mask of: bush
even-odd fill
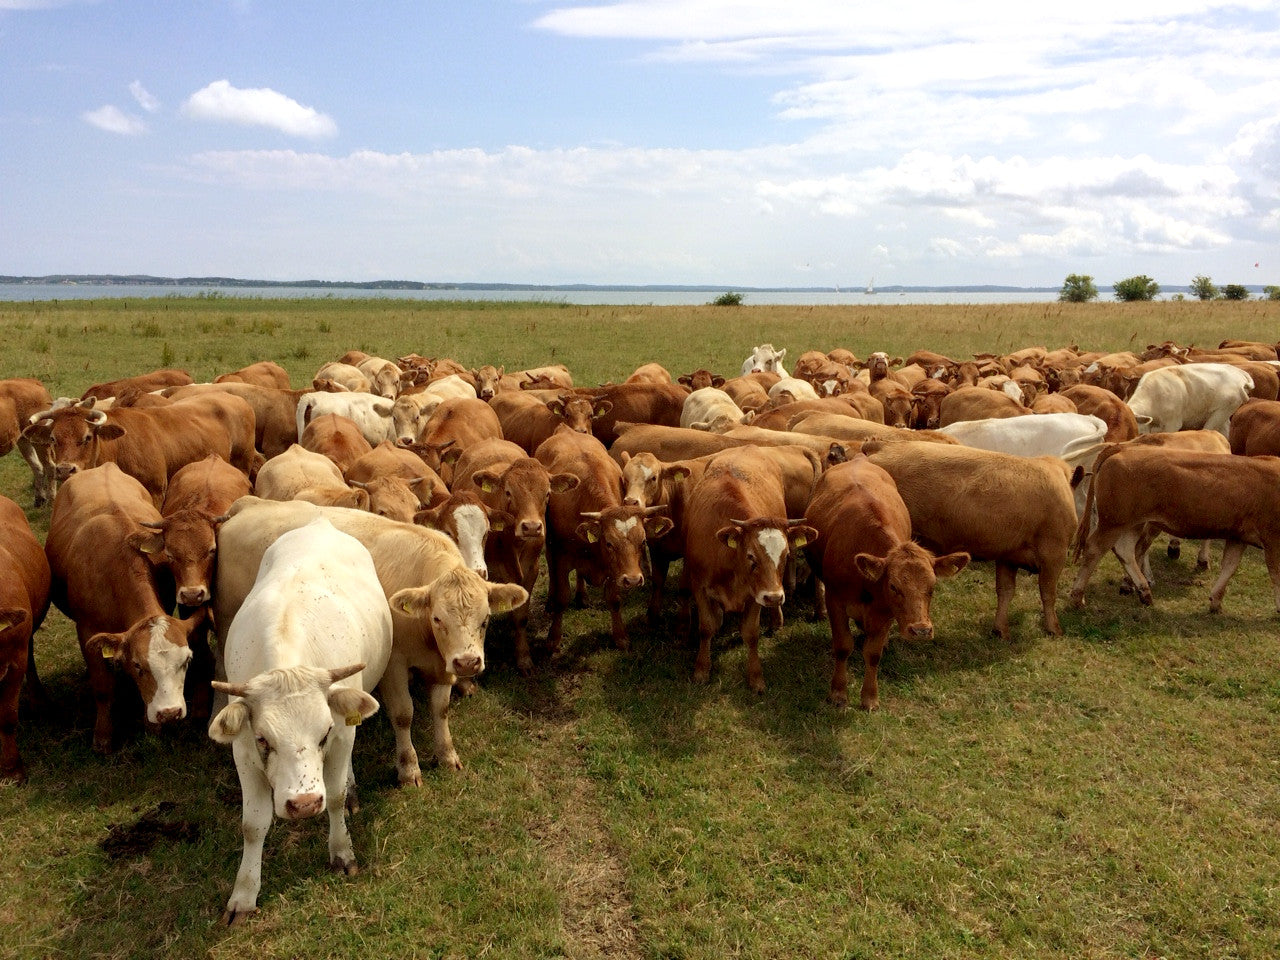
[[[1123,301],[1152,301],[1159,292],[1159,285],[1152,279],[1144,275],[1138,275],[1113,283],[1116,299]]]
[[[1067,276],[1061,289],[1058,301],[1069,302],[1086,302],[1096,299],[1099,294],[1092,276],[1088,275],[1079,275],[1074,273]]]
[[[1222,295],[1224,299],[1241,301],[1249,299],[1249,293],[1246,287],[1241,284],[1225,284],[1222,289]]]
[[[1211,278],[1205,275],[1197,275],[1193,280],[1191,284],[1191,291],[1200,301],[1206,301],[1214,299],[1219,296],[1219,288],[1212,282]]]
[[[1264,287],[1263,294],[1266,299],[1275,301],[1280,300],[1280,286],[1274,285],[1269,285]]]
[[[723,306],[740,306],[745,298],[744,294],[736,292],[730,291],[721,295],[711,302],[712,305]]]

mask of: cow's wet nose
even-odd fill
[[[286,801],[285,806],[285,814],[288,819],[302,819],[316,815],[323,809],[324,799],[322,795],[317,793],[308,793],[299,795]]]

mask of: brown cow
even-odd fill
[[[914,401],[914,419],[912,426],[917,429],[936,430],[940,424],[941,402],[952,390],[951,386],[939,379],[929,378],[918,382],[911,390]]]
[[[468,446],[484,439],[503,439],[502,425],[492,407],[479,398],[453,398],[443,401],[433,412],[417,441],[405,446],[420,456],[429,467],[441,475],[448,485],[452,476],[452,464]]]
[[[702,476],[689,491],[684,516],[685,525],[684,562],[681,585],[681,629],[687,629],[690,596],[697,605],[699,646],[694,672],[695,682],[708,682],[711,668],[711,642],[726,612],[742,612],[741,635],[748,652],[747,679],[750,688],[760,694],[765,687],[758,648],[761,608],[779,609],[785,598],[782,577],[791,549],[802,546],[817,533],[801,520],[787,521],[781,469],[758,449],[746,447],[721,453],[710,459]]]
[[[299,439],[297,428],[297,408],[300,400],[312,392],[280,389],[244,383],[226,382],[215,384],[195,384],[164,391],[173,400],[182,400],[210,393],[227,393],[245,400],[253,408],[255,427],[255,445],[267,460],[285,451]]]
[[[409,450],[385,440],[352,463],[344,473],[344,477],[348,484],[370,483],[381,478],[398,478],[404,480],[420,502],[428,506],[432,506],[448,498],[449,492],[442,479],[415,454]],[[380,512],[371,505],[371,512]]]
[[[112,705],[115,683],[108,661],[115,661],[133,679],[142,698],[147,724],[153,726],[180,720],[188,713],[183,687],[189,672],[194,693],[205,690],[212,675],[212,657],[198,627],[204,622],[206,608],[200,607],[188,620],[177,620],[167,614],[173,603],[173,586],[166,572],[152,564],[139,552],[138,544],[150,541],[152,532],[142,524],[163,521],[143,486],[111,462],[96,469],[75,473],[65,481],[54,504],[45,550],[52,575],[51,601],[74,622],[97,708],[92,745],[97,752],[108,752],[112,746]]]
[[[49,604],[50,570],[43,548],[32,532],[23,510],[12,500],[0,495],[0,783],[7,780],[22,782],[26,776],[16,742],[20,689],[26,675],[34,693],[38,680],[33,657],[32,638],[44,619]]]
[[[48,447],[34,444],[22,434],[32,414],[51,408],[53,400],[45,386],[38,380],[30,378],[0,379],[0,456],[4,456],[15,446],[32,471],[34,506],[39,507],[52,500],[56,492],[56,469]]]
[[[475,444],[460,457],[455,466],[454,488],[457,493],[475,492],[491,512],[501,512],[507,520],[503,528],[490,537],[485,551],[490,577],[497,582],[520,584],[531,595],[546,537],[546,512],[551,495],[570,492],[580,481],[576,474],[563,472],[551,475],[539,460],[526,456],[520,446],[505,440],[487,440]],[[517,669],[524,675],[530,674],[534,668],[527,635],[529,604],[527,600],[512,611]]]
[[[162,369],[131,377],[97,384],[87,388],[81,396],[82,400],[92,398],[96,400],[103,400],[118,396],[130,388],[143,393],[170,387],[192,384],[193,379],[187,371],[175,369]]]
[[[758,374],[750,374],[724,380],[721,384],[710,384],[724,390],[743,411],[757,410],[769,404],[767,388]],[[781,378],[776,375],[766,375],[772,378],[771,384]]]
[[[861,456],[828,469],[818,482],[804,519],[816,532],[815,540],[804,547],[811,566],[825,587],[827,616],[831,627],[834,664],[829,700],[843,709],[848,703],[847,662],[856,645],[848,624],[852,618],[864,632],[864,678],[859,699],[863,710],[878,709],[878,666],[894,621],[902,635],[925,641],[933,636],[929,605],[936,580],[956,575],[968,564],[969,554],[959,551],[938,558],[911,540],[911,517],[889,474]]]
[[[956,445],[867,441],[862,449],[892,476],[911,515],[913,533],[925,545],[939,552],[966,551],[974,558],[996,562],[997,611],[994,631],[1004,639],[1009,637],[1008,612],[1019,568],[1038,572],[1044,629],[1052,635],[1062,634],[1056,610],[1057,583],[1076,527],[1076,512],[1065,463],[1057,457],[1022,457]]]
[[[672,529],[671,519],[653,515],[657,510],[622,505],[621,498],[621,470],[598,440],[563,427],[537,449],[536,457],[551,475],[574,474],[580,483],[551,499],[546,543],[549,580],[547,603],[551,619],[548,637],[549,653],[554,656],[561,644],[563,615],[570,599],[569,573],[576,570],[580,579],[594,585],[604,585],[605,603],[610,613],[614,643],[620,650],[630,648],[621,613],[621,591],[643,585],[640,558],[647,537],[662,537]]]
[[[688,374],[680,376],[677,382],[692,391],[708,387],[722,388],[727,380],[722,376],[716,375],[703,367]]]
[[[373,448],[355,422],[348,417],[338,414],[323,414],[308,422],[299,440],[299,445],[312,452],[326,456],[344,473],[360,457],[371,452]]]
[[[595,393],[594,400],[607,402],[612,405],[600,416],[593,418],[591,431],[606,447],[618,437],[614,426],[620,421],[679,426],[683,404],[690,391],[678,384],[627,383],[604,388]]]
[[[1280,456],[1280,401],[1256,399],[1249,399],[1231,415],[1229,439],[1232,454],[1251,456],[1264,455]]]
[[[881,402],[883,409],[883,421],[885,425],[909,429],[914,423],[916,404],[914,394],[899,382],[886,376],[871,381],[870,395]]]
[[[944,427],[961,421],[1031,415],[1031,411],[1019,401],[1000,391],[978,387],[958,389],[946,396],[940,404],[939,424]]]
[[[639,366],[624,382],[629,383],[646,383],[669,384],[673,382],[670,372],[659,363],[651,362]]]
[[[240,369],[214,377],[214,383],[240,383],[256,385],[269,388],[288,390],[292,388],[288,372],[274,361],[264,360],[249,365]]]
[[[1227,584],[1238,566],[1246,545],[1261,546],[1280,611],[1280,511],[1276,504],[1276,491],[1280,486],[1280,458],[1265,456],[1250,457],[1196,452],[1160,447],[1126,445],[1100,454],[1082,523],[1082,533],[1088,533],[1081,564],[1071,591],[1072,604],[1083,607],[1086,586],[1102,556],[1114,546],[1144,606],[1152,603],[1151,589],[1138,558],[1138,544],[1148,524],[1153,524],[1177,537],[1225,540],[1221,570],[1210,594],[1210,612],[1219,612]],[[1093,503],[1097,503],[1097,527],[1089,532]]]
[[[501,437],[518,445],[529,456],[563,424],[578,433],[591,433],[593,421],[605,415],[611,408],[610,402],[570,393],[559,393],[545,400],[526,393],[504,393],[494,397],[490,404],[501,425]]]
[[[1139,436],[1138,424],[1130,407],[1113,392],[1102,387],[1088,384],[1078,384],[1062,391],[1061,395],[1072,401],[1079,413],[1099,417],[1107,426],[1107,431],[1103,439],[1108,442],[1122,442]]]

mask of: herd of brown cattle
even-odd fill
[[[141,696],[148,726],[208,714],[216,657],[206,634],[217,609],[215,584],[241,577],[241,596],[252,583],[251,571],[215,572],[224,526],[251,499],[305,501],[331,511],[350,508],[448,533],[459,569],[512,587],[493,608],[512,607],[515,663],[521,674],[534,670],[535,652],[527,634],[530,598],[545,551],[549,627],[542,658],[559,648],[573,583],[603,587],[616,646],[628,648],[620,599],[651,575],[650,622],[658,622],[670,563],[681,559],[678,634],[698,636],[694,679],[709,679],[713,639],[726,613],[740,613],[749,687],[765,689],[758,647],[762,613],[776,625],[802,550],[830,620],[834,659],[830,700],[845,706],[853,621],[865,632],[862,708],[878,706],[877,670],[892,623],[910,638],[931,638],[930,600],[937,578],[958,575],[972,559],[996,566],[996,632],[1007,638],[1016,571],[1037,572],[1044,629],[1058,635],[1056,588],[1074,539],[1081,562],[1070,596],[1078,605],[1100,557],[1115,548],[1143,603],[1152,602],[1146,552],[1157,533],[1226,543],[1209,605],[1215,612],[1246,545],[1261,546],[1280,605],[1280,366],[1276,345],[1228,340],[1212,351],[1159,344],[1140,354],[1034,348],[958,361],[926,350],[904,357],[809,351],[786,373],[783,352],[762,344],[731,379],[702,368],[674,379],[659,363],[646,363],[620,383],[578,388],[563,365],[514,372],[410,355],[391,361],[353,351],[320,369],[307,390],[294,390],[284,369],[268,360],[196,385],[183,371],[163,370],[88,388],[80,398],[53,398],[35,379],[0,380],[0,454],[17,447],[32,469],[34,506],[53,505],[43,549],[17,504],[0,496],[0,779],[24,778],[15,738],[20,685],[40,699],[33,638],[51,602],[75,623],[97,710],[92,744],[102,752],[113,748],[112,705],[119,684]],[[444,720],[450,685],[465,685],[483,666],[482,654],[446,654],[443,637],[489,611],[451,614],[425,594],[417,604],[402,599],[397,617],[421,616],[411,657],[395,652],[388,676],[419,668],[432,678],[437,760],[458,765]],[[412,708],[399,684],[393,692],[401,781],[421,782],[407,727]],[[1048,455],[1018,455],[1044,448],[1063,422],[1086,431]],[[994,424],[983,440],[959,439],[954,424]],[[403,572],[393,590],[432,587]]]

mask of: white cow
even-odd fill
[[[358,362],[357,368],[368,380],[370,385],[369,392],[384,398],[394,400],[400,392],[403,373],[397,365],[390,361],[380,357],[368,356]]]
[[[799,378],[783,375],[782,379],[768,388],[768,395],[771,401],[782,403],[804,400],[815,400],[820,398],[813,385],[807,381]]]
[[[1194,429],[1212,429],[1228,437],[1230,416],[1247,398],[1254,385],[1252,377],[1245,371],[1230,364],[1218,363],[1194,363],[1151,370],[1142,376],[1128,402],[1138,422],[1140,433],[1173,432]]]
[[[379,708],[370,692],[382,677],[392,650],[392,616],[368,550],[356,539],[335,529],[326,519],[320,518],[280,536],[263,554],[255,582],[227,630],[222,654],[228,683],[215,682],[215,688],[233,699],[212,720],[208,733],[215,741],[231,744],[242,791],[243,855],[224,917],[231,924],[257,909],[264,838],[274,816],[291,820],[329,813],[329,866],[350,875],[357,872],[356,857],[346,823],[348,789],[354,787],[351,758],[357,725]]]
[[[298,436],[301,437],[307,424],[317,417],[327,414],[338,414],[349,418],[354,421],[364,437],[373,447],[384,440],[396,440],[392,418],[393,402],[368,393],[337,393],[317,392],[304,395],[297,404],[296,421]]]
[[[1106,422],[1095,416],[1073,413],[1052,413],[1047,414],[1007,418],[991,418],[958,422],[939,428],[938,432],[947,434],[966,446],[1027,457],[1050,455],[1064,457],[1071,452],[1100,443],[1107,430]]]
[[[787,349],[777,350],[770,343],[755,346],[751,355],[742,362],[741,373],[745,375],[754,372],[773,372],[785,377],[789,374],[782,365]]]
[[[363,543],[371,553],[383,591],[392,606],[393,650],[378,691],[395,731],[399,783],[421,785],[420,765],[410,737],[414,705],[408,687],[410,669],[423,673],[431,686],[430,699],[436,760],[443,768],[462,768],[450,734],[447,715],[452,687],[458,679],[476,677],[484,668],[484,639],[490,614],[506,612],[526,602],[529,594],[519,585],[488,583],[466,566],[457,546],[444,533],[355,510],[317,506],[297,501],[279,503],[243,496],[230,508],[231,518],[219,528],[217,576],[214,603],[217,628],[230,622],[251,587],[254,572],[264,551],[279,535],[322,516]]]
[[[692,392],[686,397],[681,410],[680,427],[706,430],[714,423],[721,420],[726,420],[732,423],[741,423],[747,415],[724,390],[714,387],[705,387]]]

